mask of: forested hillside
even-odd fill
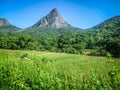
[[[5,27],[0,28],[0,32],[2,32],[0,36],[0,48],[7,49],[22,49],[36,50],[40,50],[44,51],[44,50],[56,52],[62,52],[80,54],[85,54],[84,51],[86,50],[90,50],[89,55],[93,55],[102,56],[106,55],[108,52],[114,56],[115,57],[120,57],[120,16],[116,16],[116,17],[111,18],[92,28],[85,30],[84,30],[77,28],[72,27],[62,28],[48,28],[42,27],[28,28],[22,31],[17,32],[13,30],[12,32],[11,30],[14,27],[11,27],[7,29]],[[10,33],[4,33],[3,31],[8,32]]]

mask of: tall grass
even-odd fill
[[[118,60],[113,60],[110,58],[98,57],[94,57],[78,55],[69,54],[61,53],[38,52],[36,51],[18,51],[4,50],[0,50],[0,90],[120,90],[120,70],[119,65],[120,61]]]

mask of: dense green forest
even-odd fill
[[[92,28],[86,30],[82,30],[77,28],[64,28],[58,29],[40,28],[28,28],[22,31],[12,31],[13,28],[11,27],[8,32],[4,32],[5,29],[6,31],[6,28],[0,27],[0,48],[7,49],[17,49],[26,50],[24,49],[33,50],[39,50],[44,51],[46,50],[54,52],[62,52],[80,54],[84,54],[84,50],[91,50],[89,54],[90,55],[104,56],[108,52],[112,54],[115,57],[119,58],[120,56],[120,16],[117,16],[107,20],[100,24]]]

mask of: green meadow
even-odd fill
[[[63,53],[43,52],[37,51],[9,50],[2,50],[1,48],[0,53],[0,90],[120,90],[120,66],[119,68],[120,63],[120,59],[115,59],[108,55],[108,57],[104,57],[90,56],[85,55],[69,54]]]

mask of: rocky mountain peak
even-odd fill
[[[10,24],[6,18],[0,18],[0,28],[2,26],[6,26],[10,25]]]
[[[60,16],[59,12],[58,12],[57,8],[55,8],[49,13],[54,17]]]
[[[56,29],[63,28],[71,27],[72,26],[65,21],[64,20],[61,16],[56,8],[54,8],[50,13],[41,19],[35,24],[32,26],[32,28],[37,27],[44,27]]]

